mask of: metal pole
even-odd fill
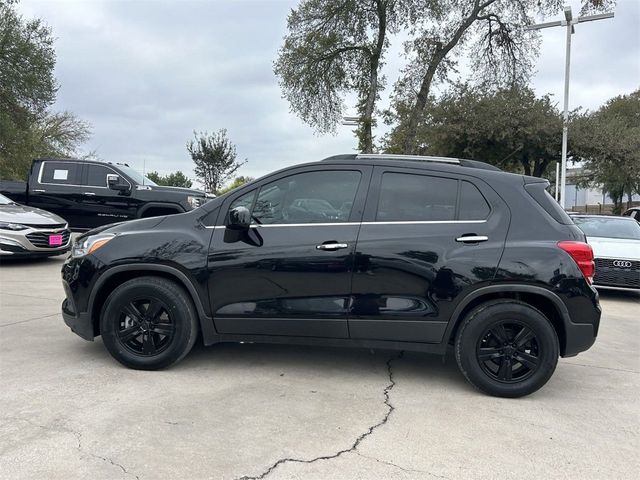
[[[561,170],[560,204],[564,209],[566,205],[565,197],[566,193],[567,143],[568,141],[568,113],[569,91],[570,65],[571,42],[571,38],[573,26],[571,21],[567,21],[566,32],[566,53],[565,72],[564,95],[564,105],[562,147]]]
[[[560,205],[565,208],[566,178],[567,144],[568,132],[568,107],[569,87],[570,65],[571,35],[573,33],[575,24],[585,22],[610,18],[614,18],[614,13],[609,13],[585,16],[573,19],[570,6],[565,6],[564,10],[565,20],[524,26],[526,30],[538,30],[551,27],[562,26],[566,26],[567,30],[566,43],[566,55],[565,74],[564,97],[563,132],[562,143],[561,173],[560,182],[558,182],[558,165],[556,172],[556,201],[560,195]]]
[[[555,189],[555,200],[558,201],[559,199],[559,191],[560,185],[559,186],[560,177],[559,179],[560,173],[560,163],[556,162],[556,166]]]

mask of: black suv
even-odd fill
[[[174,364],[189,352],[200,333],[205,344],[241,341],[346,346],[419,351],[444,355],[451,344],[461,371],[472,384],[490,394],[508,397],[527,395],[544,385],[553,373],[559,356],[572,356],[591,347],[596,337],[601,313],[596,290],[590,285],[594,271],[593,256],[582,232],[546,192],[547,180],[506,173],[480,162],[454,159],[387,155],[342,155],[272,173],[185,214],[138,220],[94,230],[79,238],[61,272],[67,297],[62,306],[64,319],[74,332],[89,341],[100,334],[109,352],[124,365],[140,369],[158,369]]]

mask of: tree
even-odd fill
[[[585,169],[588,173],[587,183],[602,186],[614,202],[614,213],[620,213],[623,207],[623,200],[625,193],[630,203],[633,194],[640,194],[640,89],[629,94],[618,96],[609,100],[605,105],[593,112],[586,112],[575,120],[571,125],[569,138],[574,160],[583,161]]]
[[[482,160],[506,170],[519,172],[539,177],[544,175],[548,166],[560,158],[562,121],[561,114],[548,96],[537,98],[530,88],[517,86],[491,91],[463,84],[459,84],[443,94],[438,101],[432,100],[428,106],[429,116],[423,116],[416,130],[416,139],[419,146],[417,154],[466,158]],[[397,128],[386,137],[386,150],[392,153],[401,152],[403,148],[404,130]]]
[[[161,175],[156,171],[152,171],[147,173],[147,177],[154,182],[159,185],[166,186],[172,186],[188,188],[192,188],[192,182],[183,172],[179,171],[171,173],[167,175]]]
[[[55,100],[58,87],[54,78],[55,54],[51,30],[40,19],[26,20],[15,11],[15,1],[0,0],[0,177],[23,179],[29,170],[32,159],[39,156],[70,156],[75,154],[79,145],[89,137],[90,126],[69,112],[52,113],[48,110]]]
[[[218,195],[222,195],[239,187],[254,180],[254,177],[243,176],[239,176],[234,179],[229,185],[223,188],[218,191]]]
[[[210,134],[203,132],[198,133],[194,131],[194,138],[187,143],[187,149],[194,162],[194,171],[196,175],[202,182],[206,191],[217,193],[225,182],[232,177],[241,166],[246,163],[246,160],[242,161],[237,160],[236,146],[228,139],[226,129],[222,129],[217,132]]]
[[[291,11],[287,24],[288,32],[274,65],[274,69],[285,97],[289,101],[292,110],[304,121],[321,133],[334,132],[343,115],[345,94],[354,92],[358,98],[359,126],[357,132],[360,150],[369,153],[373,151],[373,117],[376,101],[384,82],[380,75],[383,57],[388,45],[387,33],[396,31],[406,20],[406,16],[399,14],[401,1],[387,0],[303,0],[297,8]]]
[[[532,61],[538,50],[537,32],[525,30],[525,26],[532,23],[534,14],[546,15],[558,12],[564,3],[560,0],[441,0],[436,8],[429,10],[430,15],[417,16],[412,27],[414,34],[404,45],[409,62],[395,87],[394,102],[397,110],[404,111],[407,116],[397,119],[406,124],[402,147],[403,153],[414,153],[420,148],[416,140],[418,126],[426,110],[434,81],[444,81],[455,68],[459,59],[464,53],[468,53],[474,75],[481,83],[502,86],[511,86],[525,81],[530,73]],[[602,10],[615,4],[615,0],[583,0],[582,12]]]

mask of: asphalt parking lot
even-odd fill
[[[0,479],[65,478],[123,479],[190,478],[349,479],[568,478],[611,479],[636,478],[640,469],[640,295],[624,293],[602,293],[603,316],[599,338],[592,349],[574,358],[561,359],[554,376],[541,391],[519,400],[491,398],[468,386],[452,360],[412,353],[401,356],[393,352],[247,344],[197,347],[184,361],[166,372],[144,372],[125,369],[109,357],[100,340],[85,343],[65,326],[59,312],[63,295],[59,273],[63,258],[4,263],[0,269]]]

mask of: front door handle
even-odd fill
[[[456,238],[456,242],[469,243],[474,243],[483,242],[488,240],[488,236],[470,235],[463,235],[463,236]]]
[[[97,194],[93,192],[83,192],[83,195],[91,196],[95,196]]]
[[[316,246],[316,249],[320,250],[329,251],[333,251],[341,249],[345,249],[349,247],[347,243],[324,243]]]

